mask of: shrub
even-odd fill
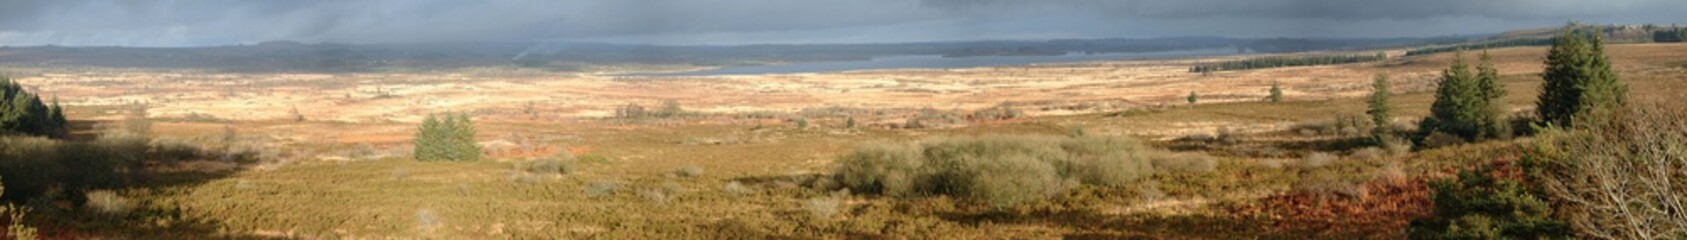
[[[132,205],[128,199],[110,190],[96,190],[85,193],[87,200],[84,204],[87,208],[103,214],[114,215],[125,215],[132,209]]]
[[[1006,120],[1023,117],[1024,115],[1022,111],[1013,108],[1012,103],[1002,103],[995,106],[983,109],[977,110],[970,116],[972,120],[977,121]]]
[[[1029,136],[989,136],[972,138],[937,139],[909,145],[875,145],[862,147],[841,158],[835,177],[844,186],[856,192],[894,196],[947,195],[968,201],[1002,207],[1038,200],[1060,193],[1077,184],[1120,186],[1152,174],[1151,162],[1142,154],[1143,148],[1134,141],[1120,138]]]
[[[907,128],[945,128],[965,125],[964,119],[957,114],[951,112],[938,110],[931,108],[923,108],[913,117],[908,119],[904,125]]]
[[[1204,153],[1196,152],[1177,152],[1175,153],[1159,153],[1152,156],[1151,158],[1154,171],[1165,171],[1187,173],[1209,173],[1215,170],[1217,163],[1212,157]]]
[[[1407,139],[1391,135],[1385,135],[1378,139],[1379,145],[1389,153],[1398,155],[1408,153],[1412,150],[1412,143]]]
[[[1474,171],[1463,171],[1454,179],[1446,179],[1430,182],[1436,214],[1429,219],[1413,220],[1408,231],[1409,236],[1414,239],[1526,239],[1559,238],[1566,236],[1568,228],[1565,224],[1551,218],[1553,210],[1547,202],[1533,196],[1517,181],[1493,177],[1491,166]]]
[[[681,177],[695,177],[700,176],[704,173],[704,169],[698,166],[692,165],[687,165],[679,168],[674,171],[674,175]]]
[[[1558,207],[1559,214],[1572,228],[1578,237],[1620,239],[1662,239],[1687,237],[1687,189],[1687,140],[1687,133],[1682,130],[1687,124],[1687,105],[1651,105],[1647,106],[1632,106],[1615,114],[1610,126],[1582,131],[1548,130],[1536,141],[1537,146],[1525,156],[1524,164],[1528,166],[1530,179],[1537,183],[1544,196]]]
[[[830,218],[836,215],[841,211],[839,209],[842,204],[842,199],[837,193],[831,196],[815,197],[810,199],[805,203],[804,208],[806,210],[814,217],[823,219]]]
[[[610,182],[590,182],[583,192],[589,197],[596,198],[612,196],[617,193],[620,187],[620,183]]]
[[[637,195],[646,200],[653,203],[664,204],[668,203],[672,198],[668,192],[663,191],[659,189],[642,189],[636,192]]]
[[[564,175],[569,174],[575,171],[575,167],[577,160],[565,151],[554,156],[535,159],[525,164],[525,171],[536,174],[560,174]]]
[[[1305,168],[1316,168],[1324,166],[1334,162],[1340,158],[1333,154],[1322,152],[1314,152],[1303,156],[1300,165]]]
[[[1424,137],[1420,146],[1427,148],[1437,148],[1449,146],[1461,145],[1466,143],[1465,139],[1456,135],[1439,132],[1433,132]]]
[[[891,196],[906,196],[915,192],[915,180],[922,175],[922,164],[921,153],[919,147],[900,145],[881,145],[863,146],[839,160],[840,165],[837,170],[836,177],[839,183],[849,186],[857,192],[872,193],[878,193]]]
[[[1368,147],[1352,151],[1349,155],[1351,159],[1375,159],[1390,155],[1387,151],[1381,148],[1375,147]]]
[[[723,191],[730,195],[734,196],[738,196],[747,195],[755,192],[755,190],[737,181],[730,181],[723,187]]]
[[[151,144],[150,158],[154,160],[163,161],[178,161],[198,159],[203,155],[199,146],[182,139],[170,137],[160,137],[151,140]]]

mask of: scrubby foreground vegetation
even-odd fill
[[[1568,238],[1666,239],[1683,238],[1687,125],[1680,93],[1687,90],[1686,46],[1665,44],[1611,45],[1569,30],[1550,48],[1493,48],[1467,61],[1462,51],[1389,59],[1390,63],[1334,64],[1315,68],[1353,72],[1355,93],[1314,99],[1302,85],[1260,84],[1246,97],[1173,88],[1156,104],[1098,113],[1045,114],[1062,110],[1055,104],[1007,102],[977,107],[892,109],[816,108],[795,112],[719,113],[678,100],[663,101],[654,109],[622,102],[600,118],[552,119],[531,102],[515,111],[463,110],[405,121],[351,122],[316,116],[257,121],[155,117],[144,103],[33,107],[67,116],[63,130],[11,133],[0,140],[0,171],[9,237],[36,234],[49,238],[278,238],[617,239],[906,238],[935,239],[1048,238],[1109,239],[1152,238],[1193,239],[1445,239]],[[1206,74],[1182,72],[1192,61],[1169,70],[1205,81],[1259,72],[1297,70],[1289,67]],[[276,131],[327,131],[316,138],[288,139]],[[384,135],[350,134],[362,129],[383,129]]]

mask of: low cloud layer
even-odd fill
[[[589,41],[668,44],[733,44],[943,41],[962,40],[1187,36],[1276,37],[1391,37],[1486,33],[1518,28],[1552,26],[1571,20],[1602,23],[1687,23],[1676,10],[1687,9],[1687,1],[1671,0],[1492,0],[1480,1],[1446,0],[1391,1],[1361,0],[797,0],[579,0],[557,1],[499,0],[464,1],[438,0],[309,0],[275,1],[191,0],[132,1],[76,0],[0,0],[0,46],[48,45],[199,46],[278,41],[368,43],[470,41]]]

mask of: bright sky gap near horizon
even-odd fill
[[[38,45],[168,47],[232,45],[272,41],[295,41],[311,43],[503,42],[590,42],[698,45],[860,43],[1091,38],[1140,38],[1193,36],[1246,37],[1328,37],[1351,38],[1410,37],[1493,33],[1513,29],[1556,26],[1572,20],[1599,24],[1687,23],[1678,10],[1687,9],[1687,0],[1501,0],[1479,1],[1447,0],[1390,1],[1370,0],[1191,0],[1169,1],[1141,0],[570,0],[566,1],[326,0],[272,1],[195,0],[125,1],[91,0],[0,0],[0,46],[34,46]]]

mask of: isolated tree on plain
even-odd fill
[[[1185,100],[1190,104],[1192,105],[1198,102],[1198,97],[1195,91],[1191,91]]]
[[[1537,114],[1541,122],[1556,126],[1578,128],[1604,125],[1614,111],[1624,105],[1628,87],[1622,83],[1611,67],[1611,61],[1604,55],[1602,39],[1596,34],[1584,32],[1571,26],[1567,26],[1565,31],[1555,41],[1545,61],[1546,65],[1543,75],[1544,82],[1537,103]]]
[[[1279,83],[1274,81],[1269,91],[1269,100],[1274,103],[1282,102],[1283,97],[1283,93]]]
[[[1386,74],[1377,74],[1372,83],[1373,91],[1367,100],[1368,104],[1367,114],[1371,117],[1371,120],[1376,128],[1375,132],[1381,132],[1386,130],[1390,126],[1392,122],[1390,98],[1391,93],[1389,81]]]
[[[425,118],[413,141],[414,146],[413,155],[418,161],[476,161],[482,159],[482,152],[474,138],[476,132],[473,128],[472,120],[465,114],[458,114],[446,113],[439,116],[431,114]]]

